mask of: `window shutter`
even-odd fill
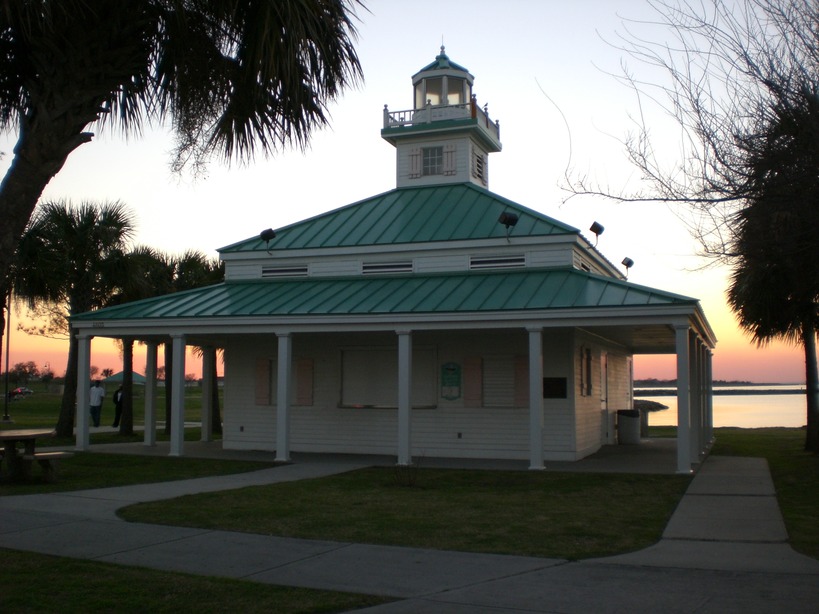
[[[443,175],[456,175],[456,165],[455,152],[456,148],[454,144],[448,144],[444,146],[444,162]]]
[[[421,148],[415,148],[410,151],[409,158],[410,167],[409,170],[409,178],[417,178],[421,176]]]
[[[529,403],[529,375],[528,356],[519,355],[515,357],[515,407],[528,407]]]
[[[261,358],[256,360],[255,379],[255,405],[271,405],[271,361],[266,358]]]
[[[309,358],[300,358],[295,362],[296,380],[296,398],[295,405],[304,406],[313,406],[314,365],[313,360]]]
[[[514,356],[508,355],[494,355],[484,357],[483,366],[483,402],[486,407],[513,407],[515,399],[515,365]]]
[[[483,386],[482,377],[482,359],[479,357],[468,357],[464,359],[463,372],[463,393],[464,403],[468,406],[482,406],[482,390]]]

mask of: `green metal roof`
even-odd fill
[[[504,210],[517,214],[520,220],[510,233],[514,237],[580,233],[577,229],[469,183],[425,187],[399,188],[276,230],[276,237],[268,245],[257,236],[220,249],[221,253],[251,252],[256,251],[367,246],[482,239],[506,237],[506,230],[497,220]]]
[[[314,316],[469,313],[561,309],[610,308],[697,304],[694,299],[572,269],[533,269],[516,271],[390,276],[362,276],[342,278],[307,278],[228,282],[199,289],[111,307],[74,316],[73,321],[108,321],[163,318],[233,318],[249,316]]]
[[[444,48],[442,45],[440,54],[436,56],[435,61],[434,61],[421,69],[413,76],[413,79],[420,74],[428,71],[449,69],[469,73],[468,69],[456,63],[451,61],[445,52]]]

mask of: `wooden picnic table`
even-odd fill
[[[55,475],[53,463],[62,458],[73,456],[69,452],[36,452],[36,446],[37,440],[52,438],[57,434],[53,429],[12,429],[8,430],[0,430],[0,440],[3,444],[2,458],[0,460],[5,461],[9,478],[16,481],[29,477],[31,464],[35,460],[39,461],[48,479],[53,479]],[[18,445],[22,445],[22,449],[18,449]]]

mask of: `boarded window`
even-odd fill
[[[342,380],[341,405],[347,407],[377,407],[396,408],[398,399],[398,348],[350,348],[342,351]],[[437,400],[437,377],[434,351],[430,349],[418,348],[413,350],[412,379],[412,407],[435,407]]]
[[[278,379],[277,360],[269,358],[261,358],[256,360],[255,379],[255,405],[275,406],[277,402]],[[312,358],[297,358],[293,365],[294,371],[295,397],[294,404],[300,406],[312,406],[314,401],[314,363]]]

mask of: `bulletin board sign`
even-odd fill
[[[461,397],[462,381],[461,365],[453,362],[442,364],[441,371],[441,397],[447,400],[455,400]]]

